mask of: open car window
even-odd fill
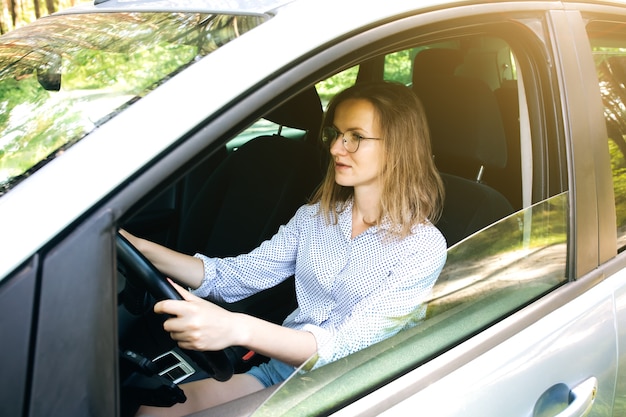
[[[423,102],[429,120],[435,160],[446,186],[446,205],[443,216],[437,225],[448,240],[448,259],[426,305],[426,316],[414,322],[412,327],[374,345],[337,361],[309,371],[315,361],[315,356],[281,386],[256,412],[255,416],[326,415],[350,403],[449,350],[516,312],[567,282],[569,192],[556,187],[543,196],[533,191],[533,181],[541,181],[543,176],[533,176],[542,169],[541,159],[533,160],[533,149],[543,140],[530,125],[525,91],[532,91],[532,84],[524,85],[513,45],[504,37],[492,35],[466,36],[402,50],[384,55],[384,78],[411,86]],[[455,128],[463,130],[463,139],[473,141],[472,119],[486,120],[480,128],[481,140],[491,147],[488,151],[449,139]],[[488,196],[482,201],[476,194]]]

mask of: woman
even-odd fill
[[[443,186],[432,159],[427,125],[422,106],[411,90],[402,85],[381,82],[356,85],[338,94],[330,103],[325,117],[322,140],[329,148],[331,159],[326,177],[309,205],[302,206],[287,225],[281,227],[275,236],[250,253],[233,258],[217,259],[198,254],[191,256],[181,254],[123,232],[125,236],[163,272],[186,286],[194,288],[193,294],[176,285],[186,301],[165,300],[155,304],[155,312],[174,316],[165,321],[164,328],[183,349],[216,350],[235,345],[242,346],[273,359],[224,383],[209,379],[181,385],[188,400],[171,408],[141,408],[139,415],[177,415],[191,413],[259,390],[282,381],[309,358],[316,355],[306,366],[315,368],[338,359],[392,335],[423,317],[427,297],[445,261],[446,245],[443,236],[432,224],[439,217],[443,196]],[[199,297],[232,302],[274,285],[295,274],[298,308],[279,326],[244,314],[229,312]]]

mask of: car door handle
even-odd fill
[[[583,417],[588,415],[592,407],[596,397],[598,382],[595,377],[591,377],[570,390],[570,402],[566,409],[554,417]]]
[[[597,394],[598,381],[595,377],[591,377],[570,390],[565,384],[559,384],[555,385],[546,391],[537,402],[533,411],[533,417],[584,417],[588,415],[591,410]],[[560,410],[558,413],[554,414],[555,410]]]

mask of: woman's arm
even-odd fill
[[[241,331],[242,337],[241,342],[236,345],[242,346],[268,357],[274,358],[291,365],[297,367],[301,365],[317,352],[317,343],[313,334],[307,331],[293,329],[262,320],[252,316],[240,314]]]
[[[157,303],[154,308],[155,312],[175,316],[165,321],[164,328],[178,344],[182,348],[202,351],[217,350],[223,349],[229,346],[243,346],[258,353],[274,358],[294,366],[299,366],[315,353],[317,348],[316,340],[310,332],[283,327],[245,314],[231,312],[193,295],[178,285],[174,284],[176,288],[186,301],[167,300]]]
[[[122,229],[119,232],[164,274],[189,287],[194,288],[198,288],[201,284],[204,277],[204,269],[202,260],[175,251],[153,242],[137,237]]]

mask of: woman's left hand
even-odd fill
[[[238,345],[236,323],[238,314],[224,309],[208,301],[194,295],[179,285],[172,283],[185,301],[171,300],[164,300],[155,304],[154,311],[159,314],[168,314],[172,316],[165,321],[163,327],[178,344],[181,348],[202,351],[214,351],[223,349],[229,346]]]

